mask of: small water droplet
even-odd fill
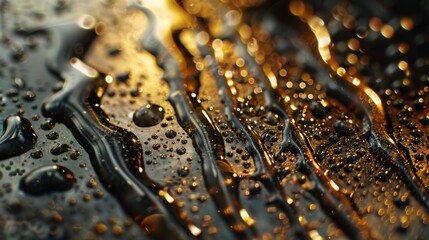
[[[45,136],[50,140],[54,140],[58,139],[59,135],[57,132],[54,131],[49,133]]]
[[[176,152],[180,155],[182,155],[186,153],[186,148],[184,147],[178,147],[176,150]]]
[[[189,173],[189,168],[186,166],[184,166],[182,167],[177,170],[177,174],[181,177],[186,177]]]
[[[53,146],[50,151],[53,155],[59,155],[66,152],[70,150],[72,148],[69,145],[65,144],[57,144]]]
[[[168,130],[165,134],[167,138],[173,139],[172,138],[176,137],[177,133],[173,130]]]
[[[43,156],[43,152],[40,150],[34,150],[31,154],[30,153],[31,157],[37,159],[42,157]]]
[[[46,119],[40,126],[42,130],[50,130],[54,128],[55,126],[55,122],[51,119]]]

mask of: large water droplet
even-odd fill
[[[21,154],[29,150],[33,147],[37,140],[37,136],[32,127],[30,121],[22,117],[18,116],[10,116],[3,122],[3,127],[4,131],[0,138],[0,159],[5,159],[17,155]]]
[[[335,131],[341,135],[346,136],[350,136],[354,134],[355,132],[355,130],[353,124],[348,121],[339,120],[334,123],[334,127]]]
[[[163,120],[164,116],[164,110],[161,106],[153,104],[148,104],[136,110],[133,116],[133,120],[136,125],[142,127],[148,127],[153,126],[158,124]]]
[[[76,178],[74,174],[68,169],[62,166],[56,165],[48,165],[36,169],[27,174],[21,181],[20,186],[21,190],[31,195],[40,195],[45,194],[51,192],[61,191],[65,191],[71,189],[76,183]]]
[[[309,106],[309,109],[312,114],[317,118],[322,119],[326,118],[329,114],[328,112],[322,104],[318,102],[311,102]]]

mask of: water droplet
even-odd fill
[[[72,148],[69,145],[65,144],[57,144],[53,146],[50,151],[51,153],[51,154],[55,155],[59,155],[66,152],[70,150]]]
[[[153,126],[158,124],[163,120],[164,116],[164,110],[161,106],[153,104],[147,104],[136,111],[133,116],[133,121],[137,126],[144,127],[148,127]]]
[[[177,133],[173,130],[168,130],[165,134],[166,137],[171,139],[175,137],[176,137]]]
[[[33,150],[35,151],[31,152],[30,156],[33,158],[37,159],[42,157],[43,156],[43,152],[40,150]]]
[[[28,102],[29,102],[33,101],[36,97],[36,94],[32,91],[27,91],[25,95],[23,97],[24,100]]]
[[[186,148],[184,147],[178,147],[176,150],[176,152],[180,155],[182,155],[186,153]]]
[[[310,112],[317,118],[322,119],[326,118],[329,114],[325,107],[320,103],[318,102],[314,102],[314,101],[310,103],[309,108]]]
[[[37,140],[37,136],[32,127],[30,121],[25,118],[18,116],[10,116],[3,122],[3,132],[0,138],[0,159],[5,159],[16,155],[21,154],[29,150],[33,147]]]
[[[186,166],[184,166],[182,167],[177,170],[177,174],[181,177],[185,177],[188,176],[189,172],[189,168]]]
[[[348,121],[340,120],[339,120],[334,123],[334,128],[337,133],[344,136],[350,136],[354,134],[355,132],[355,130],[353,124]]]
[[[81,152],[77,150],[76,150],[71,153],[70,154],[70,158],[74,160],[76,160],[80,158],[81,154]]]
[[[68,169],[62,166],[56,165],[48,165],[36,169],[27,174],[21,181],[20,186],[21,190],[28,194],[33,195],[40,195],[52,192],[61,191],[65,191],[71,189],[76,183],[76,178],[74,174]]]
[[[54,140],[58,139],[59,135],[57,132],[54,131],[49,133],[45,136],[50,140]]]
[[[119,82],[123,83],[127,83],[127,82],[130,77],[130,73],[126,72],[122,73],[121,73],[116,76],[116,78],[118,81]]]
[[[429,115],[427,115],[422,117],[418,120],[424,125],[429,126]]]
[[[49,118],[45,120],[40,126],[42,130],[50,130],[54,128],[55,126],[55,122],[51,119]]]

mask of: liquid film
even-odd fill
[[[425,20],[429,10],[424,2],[378,1],[264,1],[174,0],[152,1],[125,0],[73,1],[42,1],[32,2],[3,0],[0,4],[0,198],[3,207],[0,211],[0,239],[333,239],[429,239],[429,117],[427,110],[429,95],[428,27]]]

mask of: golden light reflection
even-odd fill
[[[110,84],[111,83],[113,82],[113,77],[111,75],[107,75],[105,78],[106,83]]]
[[[167,202],[171,204],[172,203],[174,202],[174,198],[166,191],[160,190],[159,192],[159,196],[163,197]]]
[[[321,57],[324,62],[328,63],[330,62],[332,57],[329,49],[331,42],[330,34],[325,26],[324,21],[320,18],[316,16],[313,16],[306,20],[306,21],[309,26],[314,34],[317,40],[318,44],[318,49]]]
[[[414,23],[413,19],[412,19],[409,17],[403,17],[402,19],[401,17],[400,23],[401,27],[406,30],[410,31],[414,27]]]
[[[392,26],[387,24],[383,26],[380,31],[381,31],[381,33],[384,37],[389,39],[393,37],[394,33],[394,30]]]
[[[96,20],[93,16],[89,15],[84,15],[79,18],[78,18],[77,22],[78,26],[79,26],[84,29],[93,29],[96,25]]]
[[[276,89],[278,85],[276,76],[272,70],[271,71],[271,66],[269,64],[265,64],[264,66],[263,64],[263,70],[270,82],[272,88]]]
[[[252,218],[251,217],[246,210],[247,209],[240,209],[239,213],[240,213],[241,218],[245,221],[248,226],[252,226],[255,222],[256,221]]]
[[[201,234],[202,230],[196,226],[192,224],[189,224],[188,227],[192,235],[197,236]]]
[[[344,68],[340,67],[335,59],[331,50],[331,40],[329,32],[323,20],[312,13],[311,9],[306,10],[304,3],[297,3],[301,0],[294,0],[289,5],[289,9],[293,15],[299,16],[302,21],[307,24],[317,40],[317,48],[321,58],[330,68],[335,73],[340,77],[355,86],[360,88],[371,100],[376,106],[382,115],[384,115],[384,111],[380,97],[371,89],[369,87],[365,86],[362,80],[355,76],[350,75]],[[370,22],[370,27],[375,31],[381,29],[382,35],[388,38],[392,37],[394,33],[393,27],[387,24],[382,26],[381,20],[377,18],[373,18]],[[359,47],[359,43],[355,38],[348,41],[348,47],[352,50],[357,50]]]
[[[340,189],[338,185],[332,180],[330,180],[329,183],[331,186],[335,191],[339,191]]]
[[[309,231],[310,238],[313,240],[323,240],[323,238],[319,233],[317,230],[313,230]]]
[[[87,65],[82,61],[79,59],[74,57],[74,58],[71,59],[70,62],[73,68],[74,68],[88,77],[92,78],[96,78],[98,76],[98,72],[94,69]]]
[[[151,20],[156,22],[156,26],[151,29],[149,24],[146,29],[153,32],[147,34],[155,34],[164,46],[168,46],[170,52],[174,57],[182,70],[186,69],[185,58],[180,52],[177,48],[172,37],[171,33],[176,32],[174,31],[185,29],[193,26],[192,18],[184,9],[180,7],[176,1],[172,0],[168,0],[146,1],[139,1],[142,6],[151,10],[155,17],[156,18]],[[175,73],[169,73],[168,76],[173,76]],[[151,16],[146,16],[149,18]]]

